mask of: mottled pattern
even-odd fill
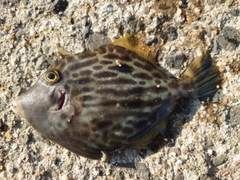
[[[175,105],[176,100],[182,97],[191,97],[193,92],[193,87],[190,78],[178,80],[168,78],[166,74],[157,68],[154,64],[131,51],[116,45],[111,44],[102,46],[94,51],[80,53],[73,55],[65,55],[63,60],[57,62],[49,68],[48,72],[52,70],[59,72],[60,76],[58,82],[54,83],[48,83],[45,79],[45,74],[40,77],[39,81],[25,94],[16,100],[17,107],[15,107],[15,111],[22,117],[26,118],[33,126],[45,136],[70,150],[83,156],[96,159],[100,159],[103,154],[109,154],[122,145],[127,145],[137,148],[145,148],[154,138],[159,133],[165,128],[165,120]]]
[[[77,87],[71,89],[71,100],[81,102],[81,111],[69,122],[66,125],[71,127],[72,134],[67,137],[73,137],[72,141],[76,141],[78,145],[82,143],[82,137],[86,143],[83,147],[91,146],[95,150],[101,149],[104,151],[113,150],[121,144],[128,144],[135,140],[142,137],[152,129],[154,123],[159,123],[156,118],[159,108],[164,108],[164,112],[167,116],[172,109],[173,103],[178,97],[178,91],[174,92],[170,90],[168,84],[177,84],[176,80],[169,79],[166,75],[150,62],[121,47],[113,45],[106,45],[97,50],[92,53],[82,53],[74,56],[75,61],[69,61],[63,71],[60,67],[59,70],[64,74],[69,74],[69,78],[62,79],[62,84],[66,84]],[[169,92],[171,92],[172,99],[168,99]]]

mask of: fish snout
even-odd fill
[[[22,98],[21,97],[17,97],[12,103],[12,108],[13,112],[22,118],[26,118],[26,116],[21,106],[21,102]]]

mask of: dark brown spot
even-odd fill
[[[92,71],[90,70],[84,70],[79,73],[81,76],[86,76],[91,75]]]
[[[119,57],[120,60],[130,62],[131,60],[131,59],[128,55],[124,54]]]
[[[162,73],[156,72],[156,71],[152,73],[152,76],[155,78],[162,79],[163,77],[162,78]]]
[[[85,95],[81,97],[80,96],[79,100],[84,102],[89,101],[91,101],[95,99],[91,96],[89,95]]]
[[[78,62],[73,64],[68,67],[68,68],[70,71],[74,71],[80,68],[87,67],[87,66],[91,66],[97,62],[99,60],[95,59],[91,59],[89,60],[89,59],[82,62]]]
[[[108,48],[108,52],[113,52],[116,46],[111,44],[104,46]]]
[[[108,61],[110,60],[102,60],[101,59],[100,64],[105,65],[114,63],[113,62],[113,60]]]
[[[116,52],[119,54],[125,54],[126,53],[126,49],[120,46],[115,46]]]
[[[136,59],[139,61],[134,61],[134,65],[135,65],[145,70],[150,72],[154,69],[156,69],[156,68],[153,64],[149,62],[145,59],[139,56],[134,59]],[[144,63],[142,64],[138,62],[140,62]]]
[[[88,77],[84,77],[86,78],[81,78],[74,81],[72,82],[76,82],[78,84],[86,84],[91,82],[92,80],[92,78]]]
[[[121,66],[110,66],[108,69],[117,71],[123,73],[132,73],[133,70],[134,69],[126,64],[122,64]]]
[[[69,92],[70,88],[69,84],[65,84],[64,87],[65,91]]]
[[[157,106],[162,103],[162,98],[154,98],[156,99],[146,101],[140,100],[132,100],[120,101],[119,104],[121,104],[124,108],[124,106],[130,108],[142,108],[143,106],[146,107],[153,107]]]
[[[100,120],[96,122],[96,127],[99,129],[105,129],[112,125],[114,123],[110,120],[101,120],[103,121]]]
[[[103,68],[104,67],[99,65],[97,66],[93,66],[94,71],[95,70],[99,70]]]
[[[104,71],[104,72],[95,73],[93,76],[97,78],[108,78],[115,77],[119,74],[112,72],[108,71]]]
[[[139,81],[140,86],[141,85],[145,85],[147,83],[144,81]]]
[[[159,80],[155,80],[155,83],[158,85],[162,84],[161,83],[161,81]]]
[[[109,53],[103,56],[103,57],[107,59],[115,60],[120,58],[118,54],[114,53]]]
[[[105,47],[106,46],[100,46],[98,49],[98,53],[101,54],[103,54],[107,52],[107,51]]]
[[[154,69],[156,69],[158,68],[149,62],[147,62],[144,66],[144,68],[145,70],[150,72]]]
[[[95,57],[97,55],[96,52],[92,51],[88,51],[84,52],[81,52],[74,55],[75,56],[77,56],[76,60],[77,59],[82,59],[80,60],[87,58]]]
[[[79,77],[78,76],[78,73],[72,73],[72,77],[75,78]]]
[[[69,63],[75,61],[76,59],[76,57],[71,55],[66,55],[68,56],[64,56],[64,61],[65,63]]]
[[[134,100],[130,101],[126,101],[125,103],[120,103],[123,104],[123,108],[125,105],[125,107],[135,109],[133,108],[138,108],[142,106],[143,105],[143,101],[139,100]]]
[[[135,87],[133,88],[129,90],[128,89],[128,94],[131,95],[135,95],[139,96],[143,94],[144,90],[142,87]]]
[[[143,80],[152,80],[152,77],[148,75],[145,73],[137,73],[133,74],[134,79],[135,78],[139,78]]]
[[[138,67],[141,68],[143,68],[143,66],[140,62],[136,61],[135,60],[133,64]]]

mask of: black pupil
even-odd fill
[[[55,74],[51,73],[50,72],[47,76],[48,78],[52,80],[55,79]]]

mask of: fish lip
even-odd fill
[[[60,93],[61,94],[59,99],[57,109],[56,107],[55,111],[59,111],[62,110],[66,103],[67,97],[67,93],[63,90],[60,89],[59,91]]]

